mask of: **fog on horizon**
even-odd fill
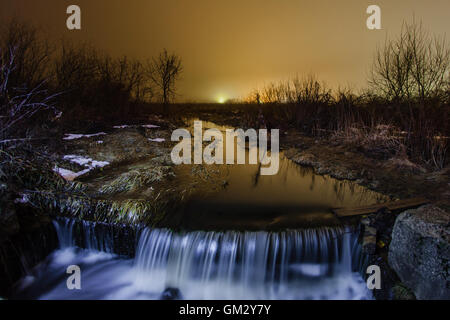
[[[77,1],[57,0],[0,0],[0,21],[15,17],[42,27],[53,39],[67,38],[76,41],[86,41],[114,56],[126,55],[137,58],[152,57],[165,48],[180,55],[183,59],[184,71],[179,86],[179,101],[216,101],[220,98],[230,99],[244,97],[253,89],[271,81],[286,79],[297,74],[313,73],[332,87],[345,86],[357,89],[365,86],[367,75],[376,47],[382,45],[387,35],[394,37],[399,33],[403,20],[411,21],[413,17],[422,21],[425,28],[433,33],[444,35],[450,28],[448,16],[450,1],[446,0],[423,1],[417,0],[377,1],[357,0],[334,1],[276,0],[261,1],[255,0],[222,0],[218,1],[198,0],[169,0],[165,1],[147,0],[124,1],[120,0]],[[82,31],[69,31],[66,27],[66,7],[72,4],[80,5],[82,13]],[[382,30],[368,30],[366,26],[366,8],[373,4],[380,5],[382,16]]]

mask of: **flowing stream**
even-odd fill
[[[16,285],[16,298],[45,299],[159,299],[167,288],[178,289],[178,298],[189,299],[367,299],[371,297],[359,272],[362,262],[360,247],[357,241],[357,233],[348,228],[332,228],[328,227],[280,232],[188,232],[176,233],[166,229],[141,229],[134,258],[124,258],[109,252],[111,235],[106,232],[90,238],[85,248],[75,247],[74,220],[60,219],[54,222],[61,247]],[[81,271],[81,290],[68,290],[66,282],[70,275],[65,272],[69,265],[78,265]],[[83,223],[84,234],[92,236],[95,227],[93,223]]]

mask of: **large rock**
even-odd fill
[[[399,215],[396,220],[392,236],[392,240],[389,250],[389,263],[396,272],[404,284],[413,290],[418,299],[450,299],[450,267],[449,263],[450,259],[450,215],[446,212],[432,205],[428,205],[412,210],[406,211]]]

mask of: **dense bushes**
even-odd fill
[[[54,85],[64,93],[61,99],[61,104],[64,110],[69,113],[71,118],[78,118],[77,113],[83,113],[86,118],[105,117],[117,117],[128,112],[133,104],[151,97],[151,89],[146,82],[145,70],[140,62],[126,57],[114,59],[107,55],[103,55],[88,45],[75,46],[64,41],[56,53],[54,61]]]
[[[368,93],[356,95],[347,90],[331,94],[327,89],[320,89],[315,92],[327,92],[326,98],[316,96],[300,100],[271,101],[271,103],[253,102],[264,115],[266,125],[275,128],[283,128],[290,127],[298,129],[309,135],[319,137],[331,137],[334,141],[370,149],[377,154],[389,150],[385,153],[386,157],[393,156],[396,150],[403,156],[407,155],[411,160],[440,170],[449,163],[450,111],[450,105],[447,99],[440,99],[432,98],[421,101],[414,101],[410,100],[399,102],[390,101],[380,96]],[[258,126],[258,111],[251,112],[249,107],[248,119],[249,125]],[[307,87],[303,87],[304,97],[308,94]],[[283,93],[283,96],[295,96],[291,93]],[[287,88],[284,83],[283,88]]]

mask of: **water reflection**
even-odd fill
[[[340,223],[331,212],[331,208],[348,206],[352,207],[379,203],[388,200],[386,196],[370,190],[350,181],[341,181],[330,177],[315,174],[313,169],[300,166],[288,159],[280,152],[279,173],[272,176],[260,175],[260,164],[224,165],[183,165],[176,167],[176,173],[179,180],[185,182],[195,180],[200,181],[198,189],[191,190],[191,200],[175,214],[170,215],[164,222],[164,226],[189,229],[220,230],[232,229],[247,230],[267,230],[317,226],[326,225],[336,225]],[[203,122],[203,130],[214,127],[224,132],[228,127],[214,125],[209,122]],[[248,164],[248,146],[242,146],[246,152],[246,159]]]

